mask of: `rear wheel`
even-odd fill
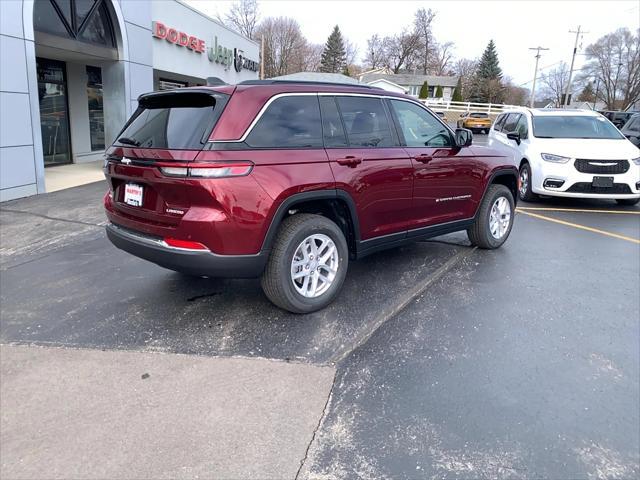
[[[526,161],[520,166],[519,177],[519,197],[522,201],[526,201],[530,202],[534,201],[538,199],[538,195],[534,193],[531,188],[532,180],[531,170],[530,166]]]
[[[637,204],[640,202],[640,198],[636,198],[638,199],[616,199],[616,201],[619,205],[628,206],[632,206]]]
[[[506,186],[498,184],[492,184],[489,187],[481,203],[473,225],[467,231],[468,237],[472,244],[484,249],[494,249],[500,247],[507,239],[511,231],[515,214],[514,201],[512,193]]]
[[[275,305],[294,313],[309,313],[323,308],[332,302],[338,294],[344,281],[348,265],[348,247],[343,233],[335,223],[323,216],[307,214],[297,214],[286,219],[281,226],[261,281],[262,287],[266,295]]]

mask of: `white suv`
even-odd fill
[[[523,108],[504,112],[498,116],[489,133],[488,144],[492,148],[511,153],[520,169],[519,197],[525,201],[536,200],[537,194],[564,197],[615,199],[619,204],[634,205],[640,201],[640,150],[621,134],[619,130],[604,117],[596,112],[581,110],[532,109]]]

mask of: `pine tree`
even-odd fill
[[[343,73],[346,67],[346,53],[343,39],[338,26],[336,25],[328,38],[326,45],[321,57],[320,71],[327,73]]]
[[[424,99],[428,98],[429,89],[427,80],[425,81],[421,87],[419,93],[419,97],[420,99]]]
[[[498,103],[502,102],[503,93],[502,78],[502,71],[499,65],[496,48],[493,40],[490,40],[479,62],[473,82],[470,96],[472,101],[476,102],[491,103]]]
[[[486,80],[501,79],[502,77],[502,71],[499,64],[496,48],[493,40],[490,40],[482,56],[478,65],[477,74],[478,77]]]
[[[459,76],[457,84],[452,95],[452,101],[459,102],[463,101],[462,92],[461,94],[462,86],[462,78],[460,77]]]
[[[579,101],[588,102],[594,102],[596,99],[594,90],[592,82],[588,82],[585,86],[580,94],[579,93],[578,99]]]
[[[438,85],[436,89],[435,96],[437,98],[442,98],[443,96],[443,90],[442,86]]]

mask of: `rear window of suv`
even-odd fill
[[[141,99],[138,108],[116,140],[116,145],[144,148],[187,150],[200,150],[206,142],[229,97],[225,94],[217,93],[213,94],[194,92],[176,93],[153,95]]]
[[[488,118],[488,114],[484,113],[471,113],[469,116],[472,118]]]

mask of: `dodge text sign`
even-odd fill
[[[152,32],[153,36],[160,39],[164,39],[171,43],[190,49],[198,53],[204,53],[205,49],[205,41],[196,37],[166,26],[162,22],[153,21],[152,26]]]

